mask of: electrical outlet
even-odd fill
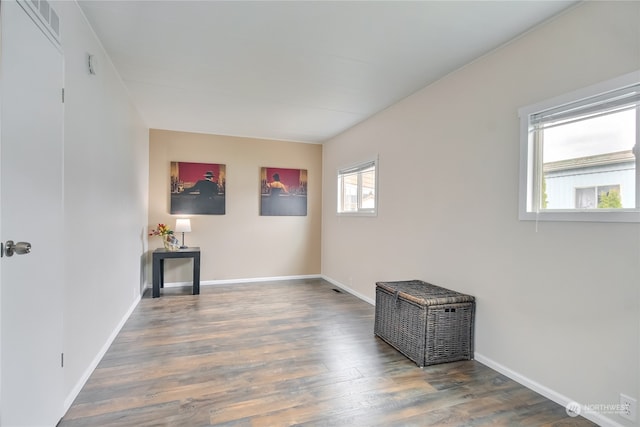
[[[620,394],[620,401],[621,409],[620,416],[629,420],[634,421],[636,420],[637,412],[637,400],[623,394]]]

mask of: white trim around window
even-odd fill
[[[640,222],[640,70],[632,73],[533,105],[519,109],[520,129],[519,220],[558,221],[623,222]],[[574,204],[581,187],[617,188],[624,205],[617,208],[604,208],[597,205],[585,210]],[[596,137],[596,120],[622,114],[632,117],[630,126],[625,125],[626,133],[625,146],[621,148],[603,136]],[[598,148],[589,148],[589,144],[579,145],[563,135],[559,137],[558,129],[571,133],[571,127],[581,123],[591,145],[596,144]],[[600,182],[589,182],[595,175],[599,175]],[[558,187],[560,181],[563,187]]]
[[[337,171],[337,215],[352,216],[376,216],[378,207],[378,157],[342,168]]]

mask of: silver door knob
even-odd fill
[[[11,240],[8,240],[5,245],[5,250],[4,252],[7,257],[11,257],[15,254],[21,255],[30,253],[31,249],[31,244],[27,242],[21,242],[15,243]]]

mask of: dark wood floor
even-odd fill
[[[61,422],[60,427],[85,426],[391,426],[594,426],[584,418],[570,418],[562,407],[475,361],[465,361],[420,368],[373,335],[374,308],[346,292],[338,292],[326,281],[316,279],[202,287],[200,296],[190,296],[191,288],[166,288],[159,299],[144,297]]]

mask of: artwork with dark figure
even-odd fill
[[[264,167],[261,170],[261,195],[260,216],[307,216],[307,171],[302,169],[268,168]]]
[[[207,171],[204,176],[204,179],[197,181],[193,187],[187,188],[183,191],[190,193],[196,193],[202,198],[206,198],[211,199],[215,195],[217,195],[219,190],[218,185],[214,180],[214,175],[212,171]]]
[[[214,164],[179,162],[171,162],[171,214],[206,214],[225,215],[226,177],[226,168],[224,164]]]
[[[276,173],[272,175],[273,181],[267,184],[267,185],[270,190],[270,194],[273,196],[278,195],[282,193],[288,193],[287,187],[280,181],[280,177],[278,173]]]

